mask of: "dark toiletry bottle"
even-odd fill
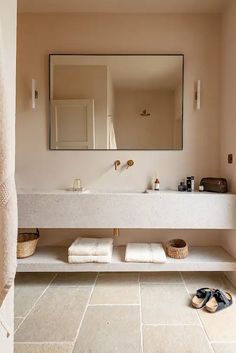
[[[158,178],[157,177],[154,183],[154,189],[155,191],[159,191],[160,189],[160,183]]]
[[[194,176],[191,176],[191,191],[194,192],[195,188],[195,183]]]
[[[181,181],[179,185],[178,186],[178,191],[184,192],[185,190],[186,192],[186,186],[184,182],[185,181]]]
[[[187,177],[187,192],[191,192],[192,190],[192,181],[191,177]]]

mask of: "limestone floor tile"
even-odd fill
[[[25,318],[19,317],[15,317],[14,320],[14,331],[16,331],[17,330],[19,326],[22,322],[24,319]]]
[[[144,324],[199,324],[199,320],[196,312],[190,305],[189,296],[183,284],[170,285],[162,284],[164,285],[154,284],[142,284],[141,289],[142,318]]]
[[[58,273],[56,277],[52,283],[52,286],[91,286],[94,284],[97,274],[95,273]]]
[[[42,294],[49,284],[55,275],[51,273],[18,273],[16,277],[15,284],[15,317],[24,317],[31,309],[37,300]]]
[[[104,274],[99,274],[99,276],[94,290],[92,296],[91,300],[91,304],[139,304],[139,286],[138,279],[139,275],[135,273],[106,273]]]
[[[15,342],[70,342],[74,340],[84,311],[90,294],[91,289],[87,287],[70,288],[66,287],[52,287],[47,290],[33,310],[17,331],[15,337]]]
[[[133,306],[93,306],[88,308],[86,313],[82,325],[73,353],[141,353],[140,315],[139,307]]]
[[[210,313],[205,310],[198,311],[199,314],[210,341],[219,342],[236,342],[236,291],[231,289],[230,291],[233,297],[233,305],[224,310],[214,313]]]
[[[197,289],[205,287],[216,288],[222,288],[222,289],[229,286],[229,282],[224,275],[224,274],[217,272],[185,272],[182,274],[188,290],[191,294],[195,293]]]
[[[183,281],[179,272],[153,272],[148,273],[140,273],[140,282],[143,283],[150,283],[167,284],[171,283],[172,284],[176,284],[183,283]]]
[[[208,353],[212,353],[212,351],[204,333],[204,332],[200,326],[143,326],[143,331],[144,353]]]
[[[215,353],[235,353],[236,351],[236,343],[215,343],[217,344],[212,344],[213,348]]]
[[[21,343],[16,343],[14,347],[14,353],[72,353],[73,345],[72,343],[68,343],[59,344],[55,343],[51,344],[30,344],[26,343],[20,344]]]

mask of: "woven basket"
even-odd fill
[[[17,258],[19,259],[28,257],[33,255],[35,252],[39,238],[39,231],[37,228],[35,233],[20,233],[18,234],[17,249]]]
[[[166,251],[168,256],[172,258],[179,259],[183,259],[187,257],[189,252],[188,251],[188,246],[186,242],[184,240],[180,239],[171,239],[166,245]]]

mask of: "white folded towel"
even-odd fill
[[[72,244],[69,248],[68,251],[68,255],[71,256],[110,256],[112,252],[113,244],[113,239],[111,238],[88,238],[78,237]]]
[[[68,262],[71,263],[76,263],[74,264],[83,263],[111,263],[112,257],[112,253],[108,256],[68,256]]]
[[[125,261],[128,262],[143,262],[158,263],[162,263],[166,262],[166,255],[164,250],[162,244],[154,243],[149,244],[145,243],[129,243],[126,248]]]

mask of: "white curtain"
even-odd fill
[[[5,298],[14,281],[16,266],[16,250],[17,228],[17,208],[15,182],[14,178],[15,158],[15,116],[11,113],[12,111],[10,104],[12,100],[8,87],[6,73],[4,66],[3,45],[2,34],[0,29],[0,308],[1,308]],[[0,324],[7,329],[3,322],[0,316]]]
[[[109,149],[117,149],[117,146],[115,132],[114,127],[113,120],[111,116],[108,116],[108,126],[109,142]]]

